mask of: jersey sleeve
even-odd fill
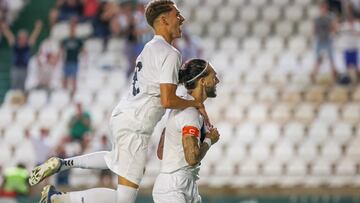
[[[182,135],[191,135],[196,137],[199,139],[200,139],[200,135],[201,125],[200,118],[199,114],[196,109],[186,109],[178,115],[177,122],[178,127],[180,130]]]
[[[181,56],[178,52],[172,51],[172,52],[168,54],[163,63],[161,67],[160,83],[178,84],[178,74],[181,64]]]

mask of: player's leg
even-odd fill
[[[62,159],[55,157],[51,158],[42,164],[33,169],[30,175],[29,180],[30,185],[36,185],[44,179],[58,172],[70,169],[71,168],[95,169],[108,169],[104,157],[110,152],[106,151],[99,151],[101,152],[96,152],[88,154]]]
[[[41,194],[41,196],[40,203],[97,203],[101,202],[112,203],[117,203],[117,194],[116,190],[111,189],[107,188],[94,188],[86,190],[80,191],[67,192],[65,193],[57,191],[53,186],[49,185],[45,186]]]

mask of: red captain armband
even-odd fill
[[[200,134],[199,129],[193,126],[185,126],[184,128],[183,126],[182,132],[182,136],[195,136],[193,137],[199,138]]]

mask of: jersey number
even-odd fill
[[[135,74],[134,72],[132,87],[133,85],[133,93],[132,91],[133,96],[135,96],[140,93],[140,90],[137,86],[136,88],[136,83],[138,80],[138,79],[137,75],[140,70],[141,72],[142,67],[142,63],[140,61],[138,62],[137,63],[135,69]]]

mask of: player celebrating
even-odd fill
[[[213,128],[205,135],[200,132],[204,125],[202,117],[195,108],[190,107],[183,110],[172,110],[169,115],[169,118],[166,124],[165,136],[163,144],[163,152],[160,156],[162,158],[161,171],[155,182],[153,190],[153,198],[155,203],[163,203],[167,202],[182,203],[194,203],[201,202],[196,182],[201,161],[212,144],[216,143],[219,138],[218,130]],[[189,93],[186,99],[204,101],[209,97],[216,97],[216,86],[219,81],[213,68],[208,62],[200,59],[192,59],[184,65],[184,68],[180,70],[179,77],[180,82],[184,84]],[[160,142],[159,147],[163,143]]]
[[[118,175],[118,186],[116,191],[106,188],[96,188],[83,191],[64,193],[57,192],[54,187],[49,185],[43,188],[41,202],[47,203],[52,202],[69,202],[74,203],[107,202],[128,203],[135,202],[139,185],[144,173],[148,143],[154,128],[165,112],[165,108],[176,109],[184,109],[190,107],[197,107],[205,116],[206,114],[201,100],[186,100],[175,96],[178,82],[178,73],[181,63],[181,57],[179,53],[171,44],[174,39],[181,37],[181,26],[184,20],[175,4],[170,0],[153,0],[147,5],[145,13],[147,22],[154,29],[155,35],[153,39],[145,45],[144,49],[138,57],[131,87],[128,93],[113,110],[110,123],[113,145],[111,152],[103,151],[66,159],[52,158],[32,171],[29,181],[33,186],[52,174],[71,168],[110,169]]]

